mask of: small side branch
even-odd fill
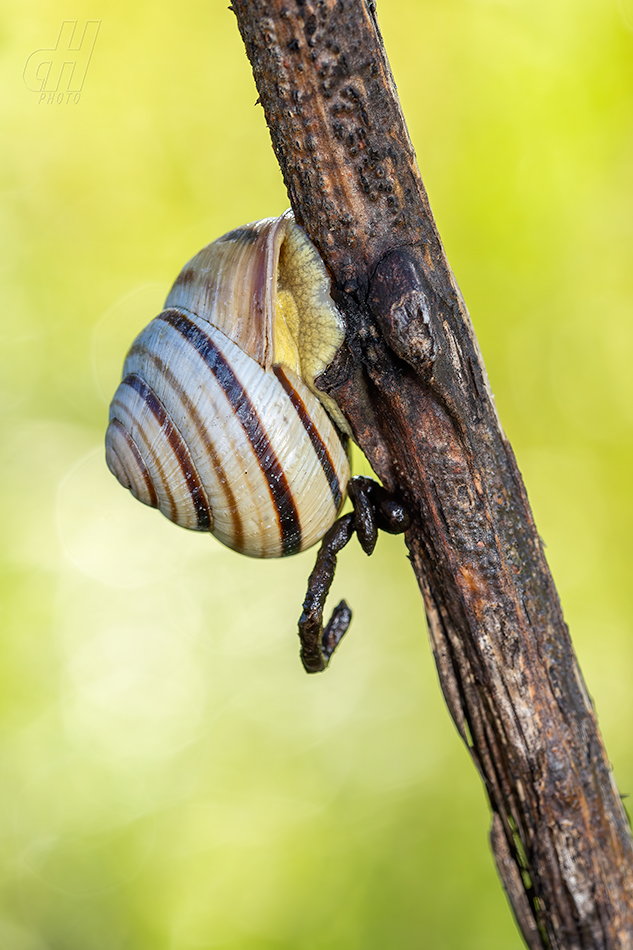
[[[352,618],[352,611],[344,599],[337,605],[327,626],[323,630],[323,617],[325,602],[334,578],[337,556],[350,540],[355,532],[365,553],[371,555],[376,545],[379,529],[394,534],[404,533],[411,523],[407,510],[381,486],[372,479],[357,475],[349,481],[348,494],[354,508],[353,512],[338,519],[323,538],[315,566],[309,578],[308,589],[299,623],[302,662],[307,673],[321,672],[326,669],[336,648],[347,631]]]

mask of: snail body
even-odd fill
[[[182,270],[165,301],[165,309],[136,338],[125,361],[122,381],[113,397],[106,440],[106,460],[111,471],[134,496],[184,527],[210,532],[230,548],[253,557],[277,557],[302,551],[319,541],[334,522],[342,506],[350,474],[346,445],[346,423],[335,404],[317,389],[315,379],[331,361],[345,336],[342,319],[329,295],[329,278],[317,251],[289,213],[235,230],[202,249]]]

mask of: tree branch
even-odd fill
[[[595,950],[633,947],[633,849],[629,826],[611,773],[590,700],[575,657],[512,450],[499,423],[469,316],[441,245],[415,159],[371,3],[360,0],[232,0],[294,212],[319,249],[332,275],[334,296],[347,321],[347,342],[318,384],[335,398],[382,483],[406,502],[414,521],[405,538],[424,599],[433,651],[448,708],[484,782],[493,812],[491,839],[498,869],[528,947]]]

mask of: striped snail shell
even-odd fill
[[[330,362],[345,337],[342,319],[329,294],[330,279],[314,246],[289,212],[279,218],[262,220],[226,234],[203,249],[182,269],[167,298],[164,310],[136,338],[125,360],[122,381],[113,397],[106,439],[106,461],[113,474],[139,501],[154,507],[183,527],[210,532],[229,548],[254,557],[275,557],[302,551],[320,540],[336,518],[344,500],[349,474],[346,423],[335,403],[317,390],[314,380]]]

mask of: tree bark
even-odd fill
[[[578,666],[514,456],[499,421],[470,319],[441,243],[415,159],[371,2],[364,0],[232,0],[294,213],[318,248],[332,276],[333,295],[348,322],[346,343],[318,384],[340,404],[357,441],[386,487],[406,502],[414,521],[405,538],[424,599],[432,647],[448,708],[484,782],[493,813],[491,841],[497,867],[528,948],[633,949],[633,843],[590,700]]]

